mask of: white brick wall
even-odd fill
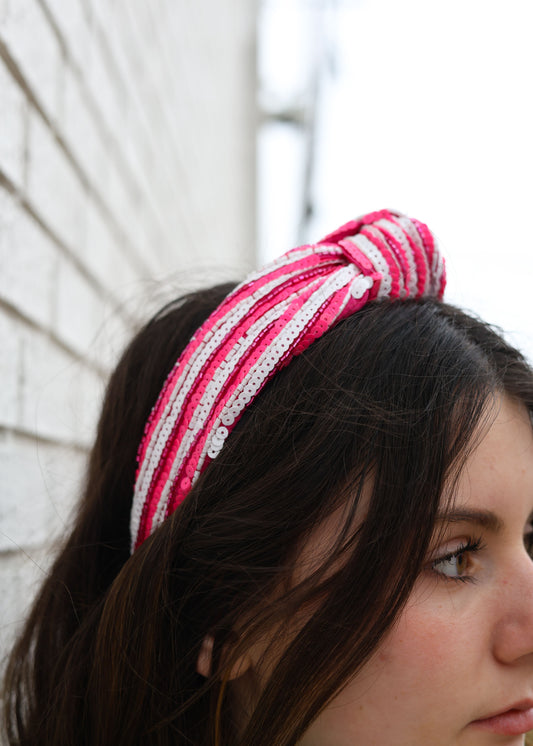
[[[255,0],[75,0],[0,0],[0,598],[0,655],[13,634],[48,563],[53,540],[65,531],[93,434],[104,382],[123,344],[139,321],[170,295],[177,276],[186,286],[206,280],[206,268],[213,268],[212,280],[240,275],[254,263],[255,221]]]

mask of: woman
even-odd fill
[[[130,344],[109,384],[78,516],[11,657],[6,676],[6,721],[10,744],[188,744],[216,746],[346,746],[350,745],[445,746],[518,745],[533,725],[533,564],[531,560],[533,497],[533,376],[524,359],[489,327],[441,301],[444,284],[443,261],[425,224],[382,210],[347,224],[315,246],[295,249],[233,290],[226,286],[193,294],[162,310]]]

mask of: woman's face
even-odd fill
[[[533,542],[531,519],[533,512],[533,433],[526,409],[504,398],[495,421],[468,459],[454,492],[455,506],[434,546],[403,613],[372,659],[322,713],[300,741],[301,746],[497,746],[518,746],[523,743],[523,733],[533,728],[533,565],[528,548]]]

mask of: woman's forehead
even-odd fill
[[[490,405],[490,409],[472,436],[471,447],[459,473],[444,489],[441,519],[448,521],[470,520],[489,530],[498,531],[506,515],[512,516],[516,510],[529,514],[533,507],[533,434],[529,412],[523,404],[507,396],[497,396]]]

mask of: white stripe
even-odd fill
[[[418,255],[419,259],[421,258],[424,263],[426,271],[426,282],[423,291],[423,295],[425,295],[431,287],[430,269],[426,250],[420,234],[411,220],[405,216],[400,216],[398,220],[402,227],[420,251]]]
[[[280,303],[268,310],[263,316],[259,318],[246,334],[238,340],[232,348],[225,362],[230,361],[227,366],[217,368],[191,418],[192,428],[188,428],[177,451],[167,480],[161,493],[152,523],[153,527],[160,524],[164,519],[172,485],[184,460],[188,455],[196,437],[205,426],[223,386],[240,363],[242,358],[254,342],[258,333],[283,313],[296,296],[294,292],[290,297],[286,298]]]
[[[205,346],[200,345],[190,358],[189,363],[190,368],[185,369],[175,383],[165,409],[155,427],[145,453],[135,488],[140,492],[140,499],[144,500],[150,485],[155,467],[149,468],[153,451],[156,446],[163,423],[169,416],[173,419],[171,412],[173,402],[177,394],[177,390],[183,385],[188,390],[196,378],[199,371],[211,353],[215,350],[219,336],[218,332],[223,328],[223,333],[229,331],[228,321],[234,326],[250,311],[254,304],[261,300],[270,293],[273,289],[301,273],[303,268],[298,267],[264,284],[247,299],[243,299],[237,304],[238,312],[233,308],[213,326],[209,340]],[[293,265],[297,258],[303,259],[321,253],[342,255],[342,251],[329,249],[322,252],[318,252],[310,246],[297,252],[289,259],[282,257],[278,263],[278,268],[284,264]],[[272,264],[268,269],[250,276],[244,281],[230,294],[229,299],[245,286],[272,272]]]
[[[228,310],[226,314],[218,320],[191,356],[187,366],[181,373],[174,385],[165,407],[154,429],[141,466],[135,489],[135,495],[139,492],[139,500],[144,500],[151,483],[156,466],[151,457],[156,446],[164,423],[170,421],[173,426],[184,398],[196,380],[202,367],[210,356],[234,328],[252,309],[259,302],[280,285],[302,272],[295,269],[261,286],[255,293],[244,299]]]
[[[131,515],[132,536],[136,536],[144,504],[156,469],[160,461],[164,446],[174,427],[186,396],[197,379],[201,369],[209,357],[247,313],[249,313],[255,304],[261,301],[274,289],[302,272],[301,266],[296,268],[264,284],[249,297],[240,301],[221,318],[206,335],[207,342],[200,343],[174,385],[164,410],[155,427],[141,464],[135,486]],[[297,253],[302,257],[316,255],[316,251],[309,248]],[[341,250],[334,251],[327,249],[323,253],[343,255]],[[250,282],[248,277],[231,295]],[[294,257],[289,264],[294,264]]]
[[[390,297],[392,285],[392,279],[388,264],[379,250],[366,236],[359,234],[349,239],[349,240],[356,245],[371,262],[377,271],[381,273],[382,278],[378,292],[378,298]]]
[[[409,296],[415,296],[418,288],[418,275],[414,257],[413,251],[403,231],[398,225],[387,219],[378,220],[376,225],[382,227],[390,233],[397,241],[404,250],[406,255],[407,262],[410,272],[410,279],[408,284]],[[402,277],[404,277],[403,270]]]
[[[350,286],[355,276],[359,274],[359,269],[352,264],[340,267],[334,274],[330,275],[308,299],[291,320],[284,327],[256,362],[241,383],[241,387],[252,386],[253,391],[252,398],[256,395],[273,370],[278,366],[281,359],[286,352],[300,336],[320,307],[325,301],[345,286]],[[200,473],[209,449],[209,442],[227,413],[232,408],[238,410],[235,419],[241,416],[247,404],[242,388],[236,390],[227,402],[215,422],[201,453],[196,470],[195,480]],[[349,289],[338,313],[340,314],[350,296]]]

